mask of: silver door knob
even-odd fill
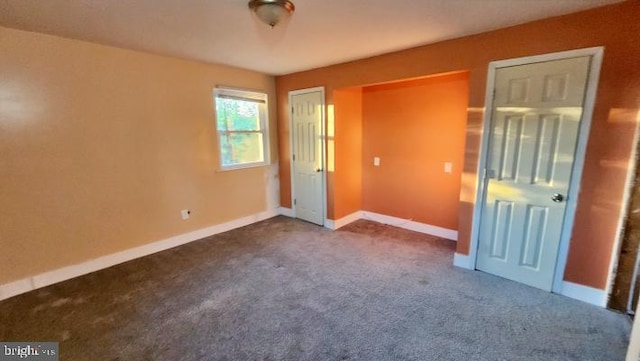
[[[558,203],[562,202],[564,200],[564,196],[562,194],[556,193],[552,195],[551,198],[552,201]]]

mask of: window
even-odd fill
[[[267,95],[263,93],[224,88],[217,88],[214,92],[216,115],[216,122],[220,155],[221,169],[226,170],[259,166],[268,164],[268,125]]]

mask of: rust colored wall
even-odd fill
[[[466,111],[468,100],[468,73],[455,74],[368,87],[364,88],[363,101],[363,209],[370,211],[450,229],[457,230],[461,172],[463,160],[466,125]],[[444,162],[451,162],[453,166],[451,175],[444,172]],[[375,156],[382,158],[379,168],[372,165]]]
[[[360,88],[335,90],[333,95],[334,103],[334,112],[333,127],[329,111],[328,142],[328,149],[331,150],[333,140],[334,151],[333,168],[330,163],[328,171],[334,175],[334,184],[339,185],[332,191],[333,197],[331,203],[333,207],[332,219],[339,219],[362,209],[362,164],[363,142],[363,94]],[[328,158],[331,163],[331,153]]]
[[[564,16],[557,17],[361,60],[313,70],[277,77],[279,139],[288,139],[287,93],[291,90],[323,85],[327,91],[327,105],[333,104],[333,90],[347,87],[378,83],[462,70],[469,70],[469,97],[465,154],[461,184],[457,251],[468,255],[477,175],[477,167],[484,103],[487,68],[490,61],[596,46],[605,46],[605,52],[587,152],[578,207],[565,276],[565,280],[601,289],[606,287],[613,248],[622,207],[622,200],[637,118],[640,94],[640,48],[637,35],[640,31],[640,1],[634,0]],[[289,142],[279,142],[282,206],[290,206]],[[330,191],[342,186],[329,178]]]

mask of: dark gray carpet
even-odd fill
[[[631,327],[625,316],[479,272],[466,271],[452,267],[453,242],[366,221],[359,221],[334,232],[300,221],[278,217],[0,302],[0,340],[60,341],[61,360],[510,360],[623,360]]]

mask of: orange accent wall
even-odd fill
[[[338,89],[463,70],[469,71],[469,100],[467,110],[467,122],[460,195],[457,252],[468,255],[477,177],[477,168],[488,63],[492,61],[604,45],[605,51],[590,135],[567,266],[564,277],[568,281],[601,289],[605,289],[619,221],[623,211],[623,197],[635,130],[637,126],[640,94],[640,47],[637,40],[640,29],[640,1],[632,0],[621,3],[442,42],[356,61],[277,77],[279,139],[289,139],[287,104],[287,95],[290,90],[319,86],[326,87],[328,107],[334,104],[333,91]],[[279,142],[281,201],[282,206],[291,206],[289,147],[288,142]],[[329,194],[327,200],[329,210],[333,209],[333,192],[343,187],[339,181],[340,173],[350,171],[339,167],[328,179]],[[337,160],[343,155],[336,154]]]
[[[365,87],[363,94],[363,172],[362,186],[364,210],[411,220],[445,228],[457,230],[461,169],[463,161],[466,124],[466,109],[468,101],[468,73],[460,73],[417,80]],[[452,162],[452,173],[444,173],[444,162]],[[380,166],[374,166],[373,157],[380,157]]]
[[[362,209],[362,175],[363,168],[362,164],[363,144],[363,94],[361,88],[339,89],[333,93],[334,105],[334,118],[331,120],[331,110],[329,114],[328,135],[328,174],[333,175],[334,183],[340,186],[332,190],[333,197],[332,201],[333,207],[333,213],[327,215],[332,219],[339,219]]]

